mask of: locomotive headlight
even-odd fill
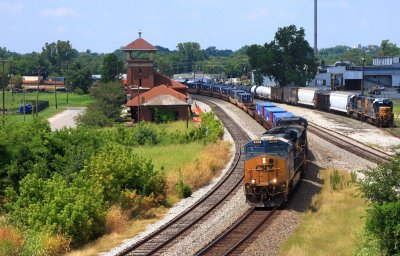
[[[267,162],[267,161],[266,157],[263,157],[262,159],[262,163],[264,166]]]
[[[272,183],[275,183],[273,184],[277,183],[277,179],[275,177],[272,181]]]
[[[252,184],[255,184],[256,182],[255,178],[254,180],[253,178],[251,181]]]

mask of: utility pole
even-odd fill
[[[56,86],[56,82],[54,79],[53,83],[54,81],[54,92],[55,100],[55,104],[56,110],[58,108],[57,101],[57,95],[56,90],[57,92]]]
[[[38,113],[39,101],[39,93],[40,77],[40,73],[41,67],[39,66],[37,66],[38,71],[37,72],[37,80],[38,78],[37,84],[37,88],[36,103],[36,109],[35,113],[36,117],[38,117]]]
[[[317,0],[314,0],[314,57],[317,58],[318,51],[317,44]]]
[[[13,87],[13,75],[11,72],[10,76],[10,80],[11,92],[11,100],[12,112],[14,116],[14,94],[13,90],[14,92]]]
[[[138,92],[138,115],[137,113],[138,119],[138,125],[140,122],[140,86],[142,86],[142,70],[139,66],[139,77]],[[139,38],[141,33],[142,32],[139,32]]]
[[[365,59],[363,56],[362,61],[362,75],[361,90],[361,95],[364,95],[364,75],[365,63]]]
[[[4,76],[5,78],[4,65],[6,61],[7,63],[7,60],[2,59],[0,60],[2,63],[2,113],[3,117],[2,119],[3,127],[5,124],[5,85]]]

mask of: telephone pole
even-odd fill
[[[5,85],[4,76],[5,78],[4,65],[6,61],[7,63],[7,60],[2,59],[0,60],[2,63],[2,111],[3,119],[2,117],[3,127],[5,123]]]
[[[40,68],[42,67],[38,66],[37,67],[38,71],[37,72],[37,80],[38,78],[37,84],[37,88],[36,103],[36,112],[35,110],[36,114],[35,112],[36,117],[38,117],[38,113],[39,101],[39,92],[40,76]]]

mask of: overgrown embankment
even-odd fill
[[[217,172],[223,164],[222,155],[210,157],[199,156],[190,161],[180,160],[181,164],[169,166],[168,162],[175,162],[174,146],[185,149],[200,152],[206,147],[210,150],[223,149],[226,158],[228,154],[227,146],[222,144],[212,144],[219,140],[223,133],[223,127],[211,112],[203,116],[203,126],[186,129],[173,130],[150,124],[141,124],[133,128],[121,127],[102,129],[83,127],[51,133],[47,123],[39,120],[26,124],[8,124],[0,129],[0,135],[3,139],[0,143],[0,195],[2,203],[1,212],[4,217],[0,225],[0,254],[11,255],[58,255],[67,251],[71,248],[80,246],[104,234],[120,231],[130,219],[152,216],[152,208],[160,206],[170,206],[172,198],[186,196],[190,191],[208,183],[207,179]],[[169,160],[160,165],[163,160],[156,155],[139,154],[141,148],[172,150],[163,156],[168,156]],[[205,177],[196,172],[204,165],[211,165],[209,172]]]

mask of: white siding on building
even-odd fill
[[[395,87],[400,87],[400,75],[392,75],[392,86]]]

